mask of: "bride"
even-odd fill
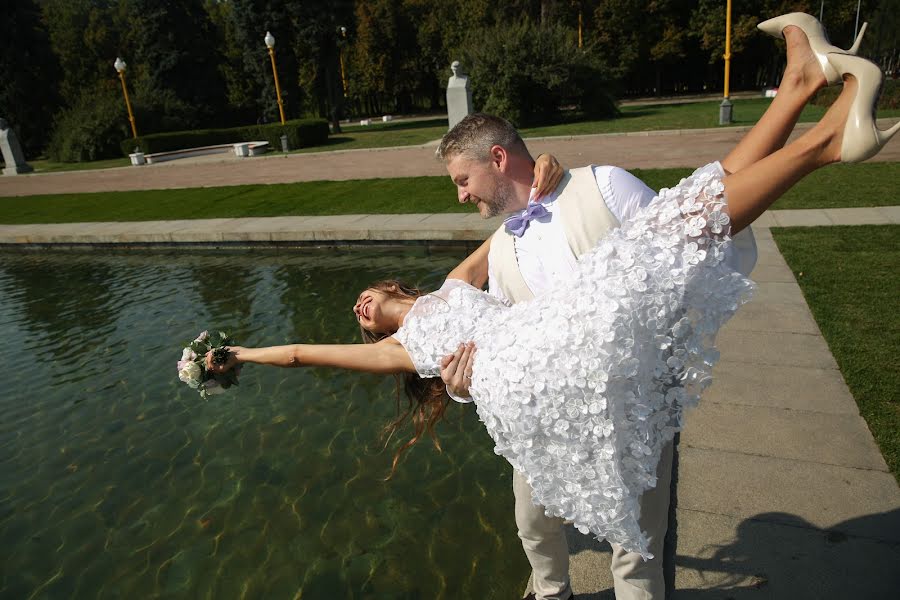
[[[410,373],[408,389],[418,394],[416,438],[439,417],[443,400],[422,382],[441,376],[442,358],[472,342],[478,353],[467,350],[460,364],[479,415],[500,454],[529,479],[535,498],[552,515],[572,520],[580,531],[605,538],[649,559],[646,537],[638,525],[640,495],[653,486],[661,449],[681,427],[684,410],[696,404],[716,361],[715,334],[752,292],[754,284],[724,261],[732,236],[748,226],[794,184],[814,170],[838,162],[858,162],[876,154],[900,126],[883,133],[875,128],[873,111],[882,79],[881,69],[865,59],[839,52],[819,37],[807,35],[815,60],[805,66],[806,76],[843,84],[843,91],[819,123],[782,149],[800,110],[777,101],[724,161],[703,166],[671,189],[663,189],[653,201],[580,258],[574,276],[545,295],[510,306],[480,290],[486,244],[454,270],[440,289],[425,296],[394,281],[375,285],[361,293],[353,311],[374,344],[292,345],[261,348],[230,347],[227,361],[219,366],[207,355],[207,367],[222,372],[247,362],[285,367],[326,366],[378,373]],[[765,156],[730,172],[725,168],[741,162],[735,156],[751,156],[768,143]],[[822,85],[808,85],[804,102]]]

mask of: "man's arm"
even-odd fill
[[[465,259],[447,275],[447,279],[456,279],[464,281],[479,289],[483,288],[488,279],[488,257],[492,235],[476,250]]]

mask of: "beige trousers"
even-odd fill
[[[644,561],[639,554],[627,552],[617,545],[612,543],[612,561],[611,568],[617,600],[664,600],[665,586],[663,571],[663,547],[667,526],[673,454],[673,445],[670,441],[663,449],[657,471],[657,486],[642,496],[640,526],[648,536],[650,552],[655,556],[652,560]],[[533,590],[538,600],[567,600],[572,594],[569,576],[569,555],[562,519],[547,517],[542,506],[532,504],[532,489],[522,474],[513,470],[513,488],[515,499],[515,518],[523,548],[533,571]]]

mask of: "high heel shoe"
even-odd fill
[[[829,65],[828,53],[838,53],[856,55],[867,27],[867,23],[863,24],[852,47],[846,51],[831,45],[823,25],[812,15],[797,12],[785,14],[765,21],[757,25],[758,29],[776,38],[784,39],[783,30],[789,26],[795,26],[802,30],[808,39],[810,47],[820,64],[828,85],[835,85],[841,82],[842,78],[835,68]]]
[[[860,162],[878,153],[881,149],[900,129],[900,122],[884,132],[876,128],[874,113],[883,78],[882,70],[873,63],[860,57],[845,54],[831,53],[827,58],[840,75],[850,74],[857,80],[857,91],[852,103],[844,129],[841,147],[841,162],[848,163]]]

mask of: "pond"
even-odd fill
[[[452,405],[440,429],[441,454],[425,441],[411,451],[392,480],[385,481],[398,439],[382,449],[380,430],[396,412],[393,379],[324,369],[282,369],[247,365],[238,388],[206,401],[177,380],[175,365],[183,345],[205,328],[227,328],[242,345],[270,345],[297,342],[356,342],[360,334],[350,310],[359,292],[371,281],[395,275],[433,290],[464,252],[409,249],[73,252],[4,253],[0,265],[0,335],[5,378],[0,404],[0,540],[3,563],[0,598],[238,598],[511,598],[522,590],[529,573],[514,527],[510,466],[493,453],[491,441],[470,406]]]

